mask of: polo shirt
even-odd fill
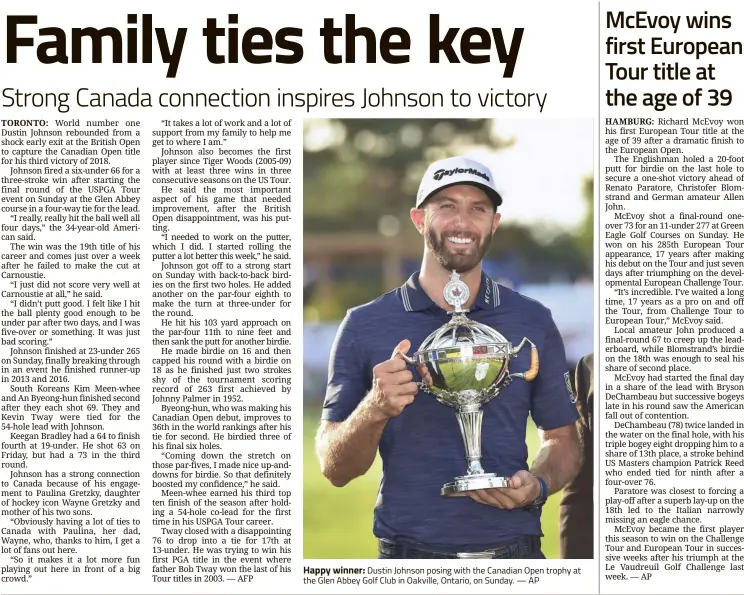
[[[421,390],[400,415],[387,421],[379,446],[383,469],[374,513],[373,532],[378,537],[449,551],[484,549],[522,535],[542,536],[539,510],[502,510],[475,502],[467,497],[441,497],[442,485],[466,473],[465,451],[454,408],[439,403],[431,394]],[[467,317],[497,329],[514,347],[526,336],[538,348],[540,367],[537,378],[530,383],[517,378],[494,399],[483,406],[482,437],[482,463],[486,472],[508,477],[522,469],[527,470],[526,429],[529,415],[538,427],[547,430],[573,424],[578,416],[570,390],[564,344],[547,307],[499,284],[482,274],[478,293]],[[420,285],[417,271],[405,284],[369,303],[349,310],[340,326],[330,356],[328,384],[322,413],[323,420],[338,422],[346,420],[372,387],[374,365],[389,359],[401,339],[411,340],[411,356],[428,335],[449,321],[450,315],[432,301]],[[529,344],[510,360],[510,373],[525,372],[531,364]]]

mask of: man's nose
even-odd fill
[[[460,228],[464,226],[463,223],[462,217],[460,215],[456,215],[454,219],[453,224],[455,228]]]
[[[463,228],[467,226],[469,222],[469,218],[468,218],[467,214],[462,211],[458,211],[455,216],[454,221],[455,226],[459,228]]]

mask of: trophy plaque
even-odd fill
[[[444,290],[445,300],[454,308],[449,321],[427,337],[413,356],[404,356],[407,361],[416,367],[421,377],[419,389],[432,395],[441,403],[454,408],[464,443],[467,465],[467,473],[442,486],[441,495],[446,496],[465,491],[508,486],[508,478],[485,472],[481,463],[482,406],[496,397],[513,379],[534,380],[539,370],[538,349],[525,337],[516,348],[501,334],[489,326],[468,319],[462,307],[469,297],[469,289],[454,270]],[[528,371],[513,374],[509,373],[509,362],[528,342],[531,346],[531,361]]]

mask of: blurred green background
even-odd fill
[[[501,223],[483,263],[484,271],[493,279],[549,306],[566,345],[566,369],[572,371],[578,359],[593,350],[593,124],[591,120],[391,119],[313,119],[304,122],[303,182],[304,256],[304,557],[309,558],[376,558],[376,543],[372,533],[372,517],[381,471],[379,459],[367,474],[337,489],[321,476],[313,448],[326,382],[330,349],[338,326],[347,309],[367,302],[403,283],[420,265],[424,242],[411,223],[409,214],[423,172],[432,161],[461,153],[489,165],[503,199]],[[543,549],[546,557],[558,557],[558,509],[560,494],[552,495],[543,511]],[[537,453],[539,437],[531,424],[526,438],[531,458]]]

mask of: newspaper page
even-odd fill
[[[736,593],[742,563],[742,450],[740,322],[744,160],[739,73],[744,13],[735,2],[599,2],[495,4],[308,3],[52,3],[5,2],[0,131],[0,215],[2,318],[0,333],[0,593],[4,595],[246,593],[620,593]]]

